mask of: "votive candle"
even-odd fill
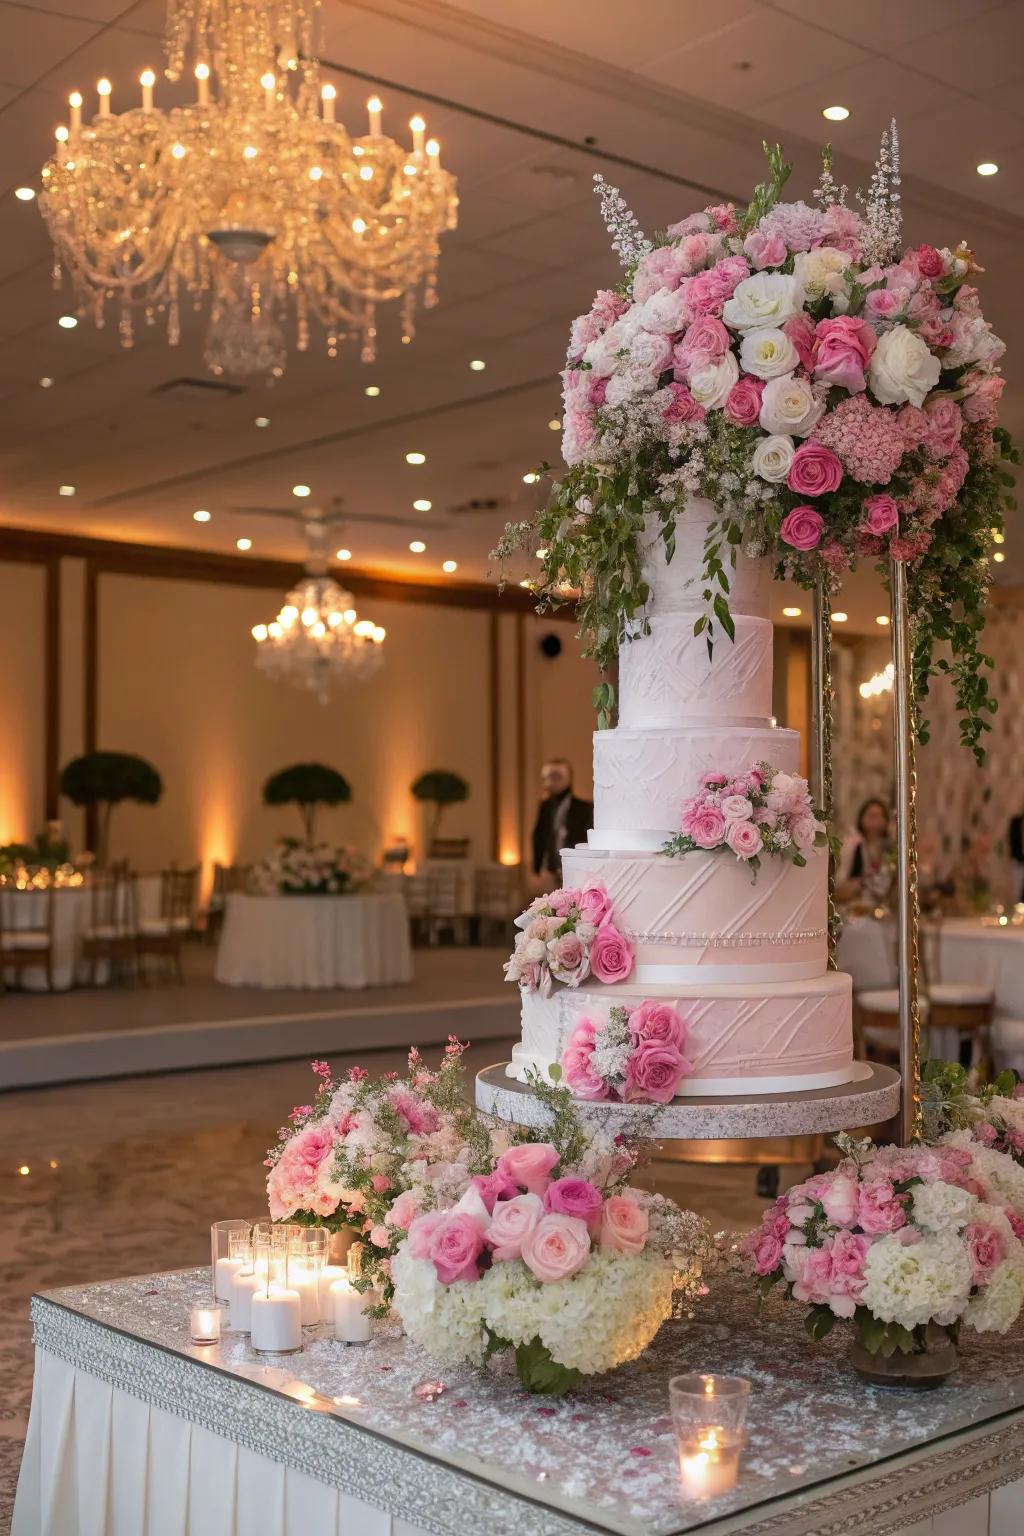
[[[269,1290],[260,1288],[252,1297],[250,1334],[252,1349],[264,1353],[294,1353],[302,1348],[302,1304],[298,1292],[293,1289],[271,1286]]]
[[[190,1320],[190,1334],[192,1342],[198,1344],[213,1344],[219,1342],[221,1334],[221,1309],[217,1307],[208,1307],[198,1306],[191,1309]]]
[[[340,1279],[330,1287],[333,1303],[334,1333],[336,1340],[350,1344],[370,1341],[372,1332],[371,1320],[365,1313],[364,1309],[368,1299],[352,1287],[347,1279]]]
[[[741,1432],[730,1432],[720,1426],[707,1426],[692,1441],[681,1441],[679,1448],[680,1477],[684,1494],[691,1499],[715,1498],[733,1489],[737,1483],[743,1436]]]

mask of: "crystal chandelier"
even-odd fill
[[[353,139],[335,116],[336,89],[320,82],[316,51],[317,0],[168,0],[166,77],[173,83],[191,62],[198,96],[194,103],[162,110],[155,106],[153,70],[141,74],[141,105],[114,115],[109,80],[98,82],[98,113],[86,121],[80,92],[70,95],[70,122],[58,128],[55,154],[43,168],[40,206],[56,248],[55,278],[66,267],[83,310],[101,327],[108,299],[117,309],[122,343],[131,347],[137,312],[150,324],[165,314],[169,344],[179,341],[182,304],[212,313],[206,360],[215,371],[278,373],[284,369],[284,327],[292,326],[298,351],[308,348],[311,322],[323,327],[331,357],[343,339],[358,338],[363,361],[374,361],[378,304],[402,298],[402,337],[411,341],[418,294],[426,308],[435,305],[440,234],[457,225],[456,181],[440,164],[440,149],[417,114],[411,121],[411,150],[383,135],[381,101],[370,98],[368,134]]]
[[[370,620],[358,618],[352,594],[341,587],[327,574],[326,542],[329,526],[320,510],[314,509],[303,516],[308,544],[304,578],[288,593],[275,621],[254,626],[251,632],[257,643],[256,666],[269,678],[283,680],[314,693],[322,704],[327,702],[332,684],[366,680],[378,670],[383,659],[382,646],[387,630]]]

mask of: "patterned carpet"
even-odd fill
[[[0,1310],[0,1532],[7,1532],[31,1395],[32,1349],[27,1304],[32,1291],[208,1261],[210,1220],[258,1213],[264,1208],[262,1156],[291,1105],[307,1099],[311,1075],[302,1063],[285,1063],[30,1090],[0,1098],[0,1293],[5,1303]],[[750,1168],[657,1166],[652,1171],[659,1187],[706,1214],[716,1226],[752,1225],[761,1213]],[[472,1073],[505,1055],[500,1043],[473,1048],[466,1059]],[[374,1073],[402,1066],[400,1053],[367,1054],[362,1061]]]

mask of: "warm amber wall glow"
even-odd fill
[[[44,815],[44,574],[41,567],[19,562],[0,562],[0,646],[0,720],[3,732],[0,747],[0,843],[31,838],[42,826]]]

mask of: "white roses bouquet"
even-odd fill
[[[280,841],[273,855],[255,867],[250,878],[250,887],[255,894],[335,895],[353,892],[368,882],[370,872],[364,860],[350,847],[325,843],[305,843],[295,838],[285,838]]]

